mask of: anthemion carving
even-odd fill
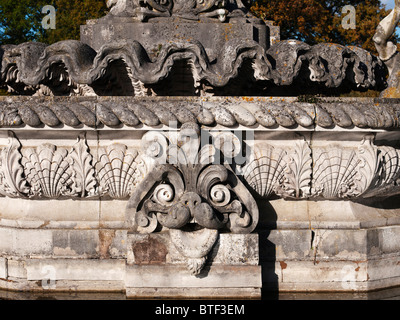
[[[227,228],[234,232],[254,229],[254,223],[248,213],[239,203],[252,207],[252,202],[247,203],[244,198],[249,196],[241,180],[264,199],[275,195],[288,199],[322,197],[328,199],[365,197],[396,188],[399,175],[399,150],[388,146],[374,146],[374,136],[368,135],[355,147],[343,147],[337,144],[326,147],[311,147],[307,141],[301,139],[284,147],[259,142],[246,146],[248,154],[241,158],[241,165],[231,161],[241,153],[242,143],[231,131],[212,131],[204,133],[211,137],[213,142],[200,145],[200,131],[198,125],[191,122],[178,131],[151,131],[143,136],[140,148],[129,148],[125,145],[118,143],[96,148],[97,162],[86,143],[85,133],[80,135],[77,143],[68,149],[47,143],[34,148],[23,148],[15,134],[9,130],[9,144],[1,149],[1,194],[10,197],[83,197],[106,196],[119,199],[126,199],[134,195],[130,202],[138,206],[143,203],[136,217],[139,229],[143,227],[149,232],[153,232],[158,225],[149,223],[154,213],[168,213],[180,201],[197,203],[192,212],[183,211],[181,216],[169,220],[168,216],[159,215],[158,222],[166,227],[181,228],[194,219],[205,228]],[[214,209],[226,216],[221,219],[211,214]],[[213,210],[208,206],[203,206],[199,199],[203,199],[211,203]],[[203,212],[210,212],[210,219],[202,221]],[[154,194],[147,199],[145,195],[152,190]],[[147,192],[138,191],[141,183]],[[195,219],[197,210],[202,213]],[[235,220],[238,215],[244,220]],[[240,190],[247,195],[237,194]],[[187,137],[190,142],[184,142]]]

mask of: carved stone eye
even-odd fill
[[[159,143],[157,142],[153,142],[153,143],[149,145],[146,151],[147,156],[156,157],[161,153],[161,147]]]
[[[161,184],[155,189],[154,194],[154,200],[160,204],[162,205],[166,205],[170,204],[173,200],[175,196],[173,188],[170,185],[166,184]]]
[[[214,186],[213,186],[210,192],[210,198],[214,205],[223,207],[230,203],[231,197],[229,189],[226,186],[222,185],[216,185]]]

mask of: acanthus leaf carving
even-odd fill
[[[182,130],[180,139],[172,138],[172,144],[168,145],[169,136],[160,132],[143,136],[141,153],[122,144],[115,144],[97,150],[99,160],[95,164],[84,134],[79,135],[78,142],[69,150],[49,144],[44,144],[35,148],[23,148],[14,133],[9,131],[9,144],[0,150],[0,194],[9,197],[44,197],[48,198],[108,196],[120,199],[128,198],[134,193],[140,182],[144,180],[166,190],[171,187],[175,197],[176,181],[182,179],[188,202],[205,203],[198,207],[194,206],[192,214],[188,214],[186,209],[175,207],[176,203],[168,209],[162,210],[158,207],[167,205],[154,200],[158,195],[146,200],[143,209],[137,216],[142,225],[150,225],[155,228],[160,221],[164,221],[166,226],[174,226],[174,222],[167,222],[168,212],[176,210],[185,216],[181,224],[183,225],[191,219],[202,221],[203,227],[218,228],[224,225],[232,230],[237,227],[237,233],[252,225],[253,220],[246,207],[244,196],[232,186],[238,184],[229,180],[237,179],[228,163],[240,148],[237,142],[225,132],[223,139],[217,138],[215,145],[209,144],[199,147],[200,140],[195,139],[189,143],[184,142],[186,138],[195,136]],[[291,199],[298,198],[350,199],[389,196],[397,193],[400,175],[400,151],[390,146],[375,146],[373,136],[366,136],[358,147],[335,145],[327,147],[314,146],[312,150],[306,141],[297,141],[294,147],[285,147],[263,143],[255,144],[252,155],[242,169],[243,179],[249,188],[264,198],[275,196]],[[149,172],[155,171],[178,171],[172,183],[160,174],[155,181],[148,181]],[[214,166],[216,162],[225,164]],[[171,162],[167,167],[164,162]],[[195,195],[200,195],[201,200]]]
[[[86,143],[86,139],[85,134],[81,134],[77,142],[73,147],[68,158],[69,160],[72,179],[74,182],[75,193],[79,194],[82,198],[95,196],[97,193],[96,187],[97,183],[95,176],[95,172],[94,168],[92,164],[93,158],[89,151],[89,148]]]
[[[311,181],[312,169],[312,165],[311,150],[307,142],[303,140],[296,143],[296,147],[293,153],[288,154],[288,162],[285,171],[283,186],[283,193],[288,195],[294,198],[305,198],[310,195]]]
[[[377,147],[373,145],[373,141],[374,137],[372,135],[368,135],[363,139],[359,148],[359,159],[360,157],[359,174],[357,178],[356,177],[356,182],[361,193],[362,194],[366,192],[370,188],[375,186],[379,181],[380,172],[383,168],[381,164],[381,155]]]
[[[399,151],[392,147],[386,146],[380,147],[374,146],[374,137],[368,134],[361,142],[358,148],[344,148],[338,145],[327,148],[313,150],[315,159],[314,166],[312,197],[319,197],[321,196],[327,199],[343,199],[368,198],[374,196],[389,196],[394,194],[400,190],[397,187],[397,182],[400,172],[400,156]]]
[[[243,169],[243,177],[250,187],[262,197],[267,198],[275,194],[282,197],[289,198],[306,198],[310,196],[311,192],[312,160],[311,154],[312,152],[309,145],[305,140],[296,141],[295,148],[282,148],[263,144],[255,147],[249,162]]]
[[[9,142],[8,146],[2,149],[0,153],[0,194],[10,197],[23,197],[29,192],[29,188],[27,184],[26,180],[24,176],[24,169],[21,164],[22,156],[20,151],[21,147],[20,143],[13,132],[9,131],[8,133],[9,137]]]

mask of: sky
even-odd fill
[[[394,0],[382,0],[381,2],[386,5],[386,9],[393,9],[394,5]]]

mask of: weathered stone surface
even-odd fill
[[[56,231],[56,229],[53,233],[53,255],[59,257],[83,257],[88,258],[93,257],[97,257],[99,253],[99,246],[100,242],[99,235],[99,231],[95,230],[74,230],[68,231],[62,230]]]
[[[231,299],[242,300],[242,298],[259,300],[261,296],[261,290],[257,288],[208,288],[162,288],[156,287],[154,288],[127,288],[126,293],[127,298],[136,299],[151,299],[155,297],[162,299],[168,299],[173,296],[176,299],[197,299],[202,298],[207,299]]]
[[[26,261],[18,257],[14,258],[11,258],[7,259],[8,275],[9,278],[14,279],[24,279],[24,281],[27,277],[26,265]]]
[[[203,268],[207,265],[254,266],[259,264],[258,243],[258,236],[255,234],[246,235],[222,233],[218,235],[218,239],[215,244],[212,241],[213,248],[206,248],[206,253],[202,252],[203,249],[200,244],[191,247],[189,242],[180,242],[175,239],[174,233],[160,232],[162,233],[144,234],[128,234],[127,256],[129,265],[147,266],[148,265],[171,266],[175,265],[180,266],[187,264],[190,259],[197,260],[208,254],[208,259],[201,262]],[[197,273],[201,274],[207,271],[198,270]],[[199,241],[193,236],[194,241]],[[186,248],[179,247],[184,245]],[[186,236],[190,236],[189,232]]]
[[[161,264],[165,264],[167,261],[168,247],[163,243],[159,241],[155,238],[147,235],[140,241],[132,243],[132,251],[134,258],[134,263],[137,265]]]
[[[0,278],[5,279],[7,279],[8,275],[8,270],[7,259],[5,258],[0,257]]]

